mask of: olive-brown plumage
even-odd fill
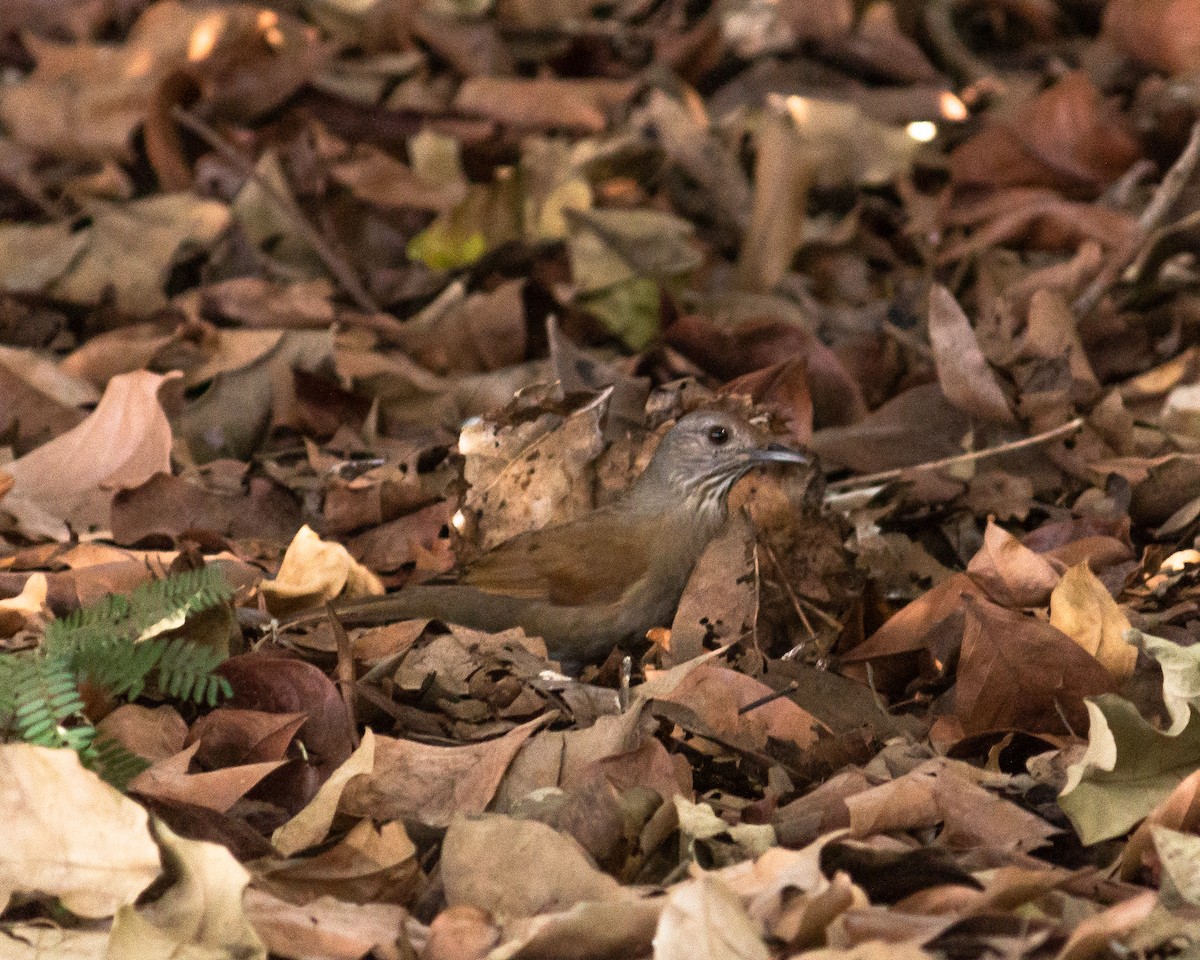
[[[522,534],[485,553],[453,582],[408,586],[395,593],[335,606],[336,615],[346,624],[360,626],[425,616],[489,631],[521,626],[529,634],[543,637],[553,658],[574,662],[602,659],[620,641],[670,623],[691,570],[727,516],[727,494],[736,480],[753,468],[769,463],[806,464],[801,453],[765,441],[745,418],[729,412],[708,410],[689,413],[667,432],[644,472],[625,493],[609,504],[571,522]]]

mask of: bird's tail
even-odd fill
[[[470,586],[454,585],[414,585],[386,595],[336,602],[332,606],[332,613],[345,627],[371,627],[402,620],[421,619],[435,619],[496,633],[512,625],[520,617],[512,609],[513,597],[487,595]],[[329,610],[317,609],[280,621],[280,627],[290,628],[311,625],[329,616]]]

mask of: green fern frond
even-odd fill
[[[101,736],[94,739],[88,748],[81,752],[81,760],[86,767],[94,772],[111,785],[123,791],[133,779],[150,766],[149,761],[131,751],[118,741]]]
[[[68,747],[75,749],[86,745],[87,736],[68,726],[72,723],[90,726],[83,714],[84,704],[79,692],[77,681],[69,663],[57,658],[26,654],[12,655],[8,679],[13,684],[11,697],[12,707],[11,719],[17,733],[27,742],[49,747]]]
[[[45,644],[49,653],[89,645],[102,638],[146,639],[182,624],[187,617],[215,607],[229,599],[234,592],[217,567],[207,566],[143,584],[128,595],[111,595],[50,624],[46,631]]]
[[[86,716],[80,687],[85,681],[114,697],[137,698],[151,680],[167,697],[212,705],[232,692],[229,682],[214,673],[224,655],[181,637],[159,636],[182,625],[190,615],[206,611],[228,600],[233,592],[216,567],[205,567],[146,584],[126,596],[111,595],[50,624],[42,645],[36,650],[0,655],[0,730],[37,745],[75,750],[84,764],[121,788],[148,764],[115,741],[101,737]]]

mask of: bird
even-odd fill
[[[486,551],[450,582],[410,585],[390,594],[333,605],[332,611],[345,626],[372,626],[399,620],[429,618],[495,633],[516,626],[545,641],[549,655],[559,663],[577,665],[603,660],[619,643],[643,637],[651,628],[670,625],[691,571],[728,516],[728,494],[737,480],[754,468],[770,464],[808,465],[806,454],[766,439],[744,416],[727,410],[701,409],[684,415],[666,432],[645,469],[628,489],[611,502],[569,522],[525,532]],[[319,618],[320,613],[304,615],[282,624],[289,627]]]

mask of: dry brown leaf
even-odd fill
[[[878,834],[941,826],[941,843],[949,848],[978,847],[1029,851],[1044,846],[1057,831],[1043,819],[987,791],[981,783],[987,775],[968,764],[944,758],[937,758],[896,779],[847,798],[853,837],[863,838]]]
[[[967,573],[997,604],[1013,608],[1020,608],[1044,606],[1061,577],[1059,570],[1042,554],[1034,552],[993,522],[989,521],[982,546],[968,564]]]
[[[0,744],[0,802],[5,812],[5,842],[0,847],[0,903],[6,906],[14,894],[25,893],[57,897],[65,908],[84,918],[105,918],[136,899],[160,873],[159,850],[149,832],[147,811],[100,780],[94,773],[83,769],[74,751],[49,749],[25,744]]]
[[[802,749],[812,746],[816,742],[818,724],[815,718],[786,697],[776,699],[743,714],[740,709],[771,695],[772,691],[767,685],[745,674],[706,662],[695,667],[670,692],[659,695],[658,699],[684,704],[694,711],[711,731],[719,735],[728,735],[760,749],[766,746],[768,737],[788,742]]]
[[[384,820],[396,819],[434,826],[447,826],[455,816],[481,813],[488,808],[505,773],[522,744],[546,721],[539,717],[513,729],[502,737],[485,743],[451,747],[443,747],[380,736],[376,738],[374,770],[371,774],[353,779],[343,792],[339,810],[349,815]]]
[[[628,100],[635,90],[634,85],[626,81],[594,79],[471,77],[460,86],[454,102],[455,109],[466,113],[484,116],[519,130],[534,131],[557,129],[588,133],[601,133],[606,129],[608,112]]]
[[[523,917],[559,911],[582,902],[635,899],[636,894],[596,868],[581,847],[572,839],[539,822],[494,815],[472,817],[463,815],[453,818],[442,846],[441,874],[449,906],[469,905],[500,916]]]
[[[173,706],[165,705],[152,709],[136,704],[123,704],[101,720],[97,726],[103,735],[114,739],[139,756],[153,763],[165,760],[184,749],[188,734],[187,724]]]
[[[930,292],[928,323],[929,336],[943,393],[950,402],[972,416],[990,422],[1015,424],[1016,420],[992,370],[985,359],[969,320],[950,291],[941,285],[935,285]]]
[[[1061,631],[1037,619],[977,599],[967,601],[961,656],[954,693],[954,714],[967,735],[1000,730],[1059,733],[1085,730],[1088,721],[1083,698],[1113,691],[1114,681],[1101,665]]]
[[[130,781],[128,790],[146,797],[190,804],[223,813],[227,811],[266,776],[283,765],[284,761],[247,764],[198,773],[188,773],[189,768],[199,745],[198,741],[178,753],[159,761]]]
[[[295,735],[307,718],[304,713],[277,713],[221,707],[199,718],[192,726],[187,738],[187,743],[199,741],[200,747],[195,756],[198,763],[207,769],[259,762],[269,762],[284,759]]]
[[[269,609],[277,615],[291,613],[304,608],[321,605],[339,597],[351,598],[378,595],[386,592],[383,584],[374,573],[355,561],[345,547],[338,543],[322,541],[306,524],[297,533],[288,547],[276,578],[262,583],[260,587]]]
[[[691,573],[671,625],[669,663],[676,664],[689,660],[708,650],[740,639],[747,626],[753,628],[752,618],[756,615],[758,586],[753,559],[754,533],[743,514],[731,515],[723,531],[710,542]]]
[[[38,624],[42,620],[49,618],[50,611],[47,605],[48,581],[44,573],[33,573],[28,579],[17,596],[0,599],[0,638],[11,637],[19,631]]]
[[[339,842],[311,856],[280,861],[261,859],[255,863],[256,882],[264,889],[290,900],[306,900],[325,895],[356,903],[386,902],[402,904],[409,902],[418,888],[421,874],[417,861],[417,849],[399,822],[389,822],[377,828],[371,821],[365,820],[358,824]]]
[[[1085,562],[1070,567],[1050,596],[1050,624],[1063,632],[1099,661],[1116,680],[1124,680],[1132,674],[1137,660],[1137,647],[1124,640],[1124,632],[1131,628],[1129,621],[1110,593]]]
[[[1052,188],[1097,189],[1113,181],[1136,160],[1140,152],[1124,118],[1102,100],[1100,93],[1082,70],[1066,73],[1057,83],[1014,111],[1010,117],[993,122],[951,154],[950,163],[953,180],[960,185],[1005,186],[1043,186]]]
[[[172,433],[164,405],[175,406],[171,394],[179,388],[180,376],[176,373],[161,376],[142,371],[113,378],[96,409],[82,424],[6,466],[16,483],[5,499],[4,509],[19,516],[29,533],[50,533],[65,539],[63,520],[81,514],[95,523],[107,517],[107,508],[113,492],[138,486],[159,472],[170,472]]]
[[[277,829],[272,836],[272,844],[281,855],[287,857],[317,844],[324,840],[332,824],[345,786],[354,776],[371,774],[374,766],[375,738],[369,727],[364,733],[360,746],[322,785],[308,805],[285,824]]]
[[[244,903],[246,915],[272,955],[318,957],[328,960],[357,960],[373,951],[382,957],[398,943],[413,945],[408,932],[416,933],[420,926],[402,907],[388,903],[351,904],[325,895],[299,906],[252,887],[245,892]]]

